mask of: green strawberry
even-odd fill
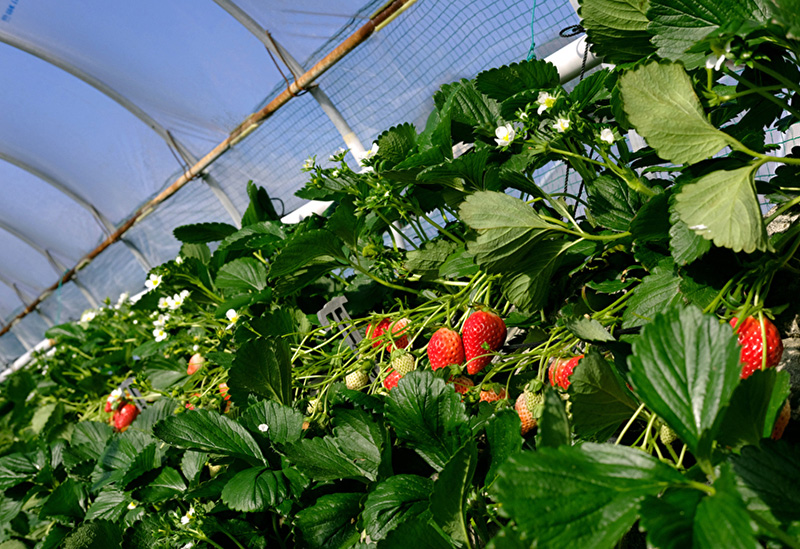
[[[415,369],[415,360],[413,355],[403,351],[399,350],[392,353],[391,366],[395,371],[399,372],[400,376],[404,376]]]
[[[366,371],[359,369],[360,370],[355,370],[347,374],[345,378],[345,383],[347,388],[353,390],[359,390],[365,386],[369,384],[369,377]]]
[[[675,441],[679,439],[676,432],[666,424],[662,424],[660,430],[659,437],[662,443],[666,446],[671,445]]]

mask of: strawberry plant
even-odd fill
[[[176,228],[181,255],[148,274],[146,295],[133,304],[127,297],[49,331],[57,349],[8,379],[0,403],[0,543],[45,547],[405,547],[418,542],[433,547],[800,547],[797,426],[792,422],[789,374],[780,370],[782,318],[800,309],[795,290],[800,232],[796,223],[768,232],[770,221],[797,210],[799,153],[782,154],[765,131],[781,131],[800,121],[797,16],[789,2],[693,5],[657,0],[645,5],[584,0],[580,12],[592,49],[618,66],[591,73],[570,90],[562,86],[555,66],[537,60],[498,67],[440,88],[425,128],[402,124],[380,133],[363,166],[349,167],[337,153],[327,166],[308,161],[302,198],[333,201],[328,211],[291,226],[281,223],[265,190],[248,184],[249,204],[240,229],[223,223],[203,223]],[[542,168],[557,165],[578,176],[579,184],[553,190],[542,185]],[[108,394],[132,376],[147,406],[139,415],[127,396]],[[344,297],[348,314],[324,326],[317,313],[331,299]],[[647,144],[637,150],[623,136],[634,130]],[[760,200],[775,207],[765,217]]]

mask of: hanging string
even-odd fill
[[[527,56],[527,61],[530,61],[536,58],[534,51],[535,49],[535,33],[534,24],[535,20],[536,0],[534,0],[532,9],[531,14],[531,42],[529,50]]]

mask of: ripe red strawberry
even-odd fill
[[[399,381],[403,376],[403,375],[398,372],[393,370],[389,374],[384,380],[383,384],[386,389],[391,391],[395,387],[396,387]]]
[[[451,378],[449,382],[452,383],[456,392],[462,395],[466,394],[470,388],[474,386],[474,382],[466,376],[456,376],[458,377]]]
[[[187,375],[192,375],[202,368],[206,361],[204,357],[200,353],[195,353],[190,359],[188,364],[187,371]]]
[[[116,430],[121,432],[125,431],[130,424],[135,420],[139,413],[138,409],[133,403],[128,403],[121,407],[114,415],[114,426]]]
[[[468,317],[462,331],[464,352],[467,363],[467,372],[473,375],[483,370],[493,357],[487,353],[499,350],[505,341],[507,331],[504,321],[498,316],[488,311],[477,311]]]
[[[782,438],[785,429],[788,424],[791,417],[791,409],[789,401],[787,400],[781,409],[776,419],[771,436],[772,440],[778,440]]]
[[[347,388],[353,390],[359,390],[365,386],[369,384],[369,377],[366,371],[360,369],[351,372],[345,376],[345,383]]]
[[[464,361],[464,351],[461,338],[457,332],[448,328],[442,327],[435,332],[431,338],[427,348],[427,354],[433,370],[445,367],[451,364],[461,365]]]
[[[498,385],[488,385],[483,388],[480,393],[480,401],[489,402],[493,402],[505,399],[507,396],[506,392],[504,388]]]
[[[395,346],[402,349],[408,347],[408,337],[405,328],[411,322],[405,318],[399,320],[392,325],[392,320],[388,318],[383,318],[374,328],[371,324],[367,326],[366,334],[367,338],[377,340],[372,343],[373,348],[379,347],[383,342],[382,335],[391,328],[392,337],[394,341],[394,346],[391,342],[386,344],[386,352],[392,352]]]
[[[570,386],[571,382],[569,378],[572,374],[576,365],[584,355],[579,355],[579,356],[568,358],[557,359],[553,361],[548,370],[549,381],[553,387],[560,387],[565,390]]]
[[[392,368],[403,376],[415,369],[415,360],[413,355],[409,353],[401,351],[398,351],[393,354],[391,361]]]
[[[104,412],[109,413],[113,411],[113,401],[107,399],[104,408]]]
[[[220,393],[226,401],[230,400],[230,396],[228,393],[229,389],[226,383],[222,382],[224,383],[219,384],[219,391]]]
[[[761,325],[755,317],[750,316],[744,320],[736,332],[738,336],[738,341],[741,346],[741,359],[742,365],[741,380],[749,377],[754,371],[761,369],[763,348]],[[783,344],[777,329],[770,320],[764,317],[764,327],[767,347],[765,368],[775,367],[780,362],[783,352]],[[734,317],[729,323],[734,328],[738,319]]]
[[[537,408],[543,404],[544,399],[542,394],[525,391],[517,399],[515,405],[515,409],[519,416],[521,421],[521,434],[524,435],[526,434],[538,425],[538,417],[541,412]]]

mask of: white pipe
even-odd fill
[[[588,46],[586,42],[586,36],[584,35],[547,57],[545,61],[549,62],[556,66],[561,79],[561,83],[563,84],[579,76],[583,70],[588,70],[602,63],[602,58],[597,57],[590,51],[585,51]],[[584,54],[586,55],[586,60],[585,69],[583,64]]]

